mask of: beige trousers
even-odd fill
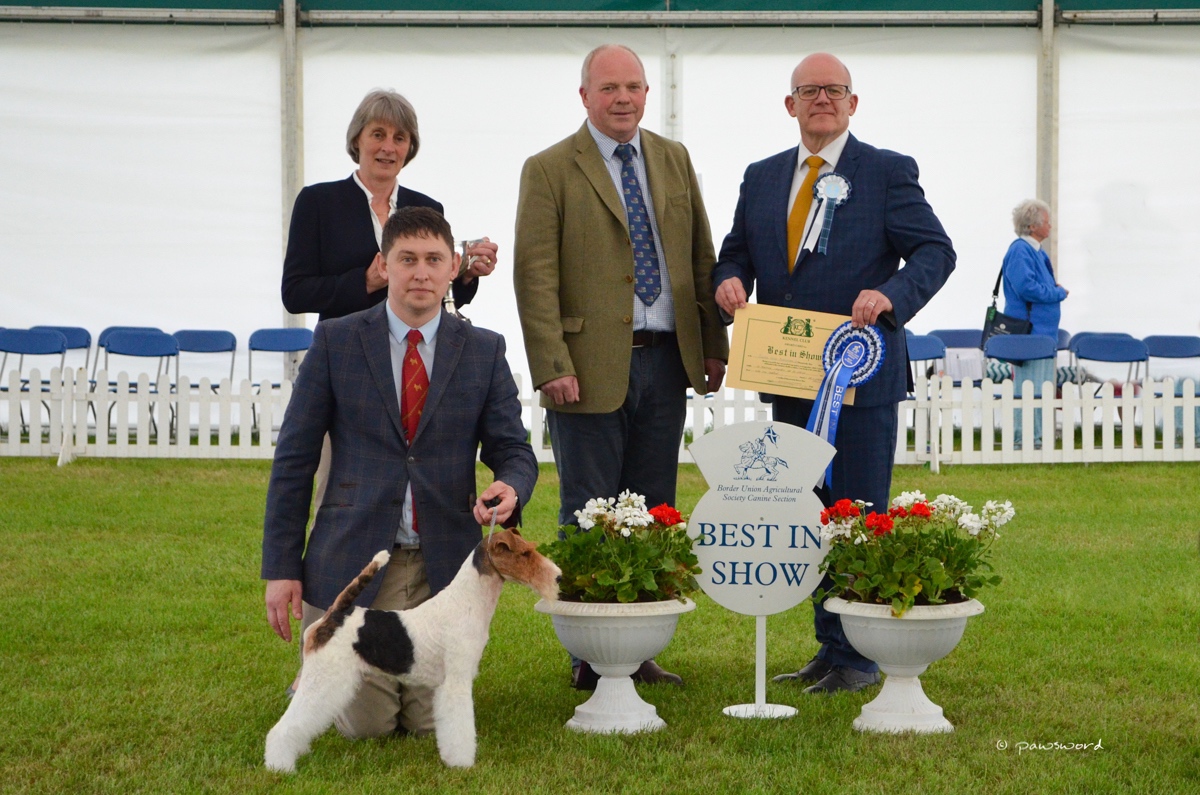
[[[428,734],[434,731],[433,708],[433,692],[430,688],[402,686],[393,677],[372,672],[367,674],[355,698],[334,724],[343,736],[353,739],[383,736],[401,730],[414,734]],[[371,605],[371,609],[398,610],[414,607],[431,598],[421,551],[395,548],[389,564],[386,568],[380,590]],[[305,602],[303,606],[302,633],[325,612]]]

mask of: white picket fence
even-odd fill
[[[1140,394],[1128,383],[1116,398],[1112,384],[1064,385],[1060,398],[1048,383],[1038,399],[1028,381],[1022,398],[1014,398],[1012,381],[961,389],[949,377],[919,378],[914,397],[901,404],[895,458],[897,464],[929,464],[935,471],[944,464],[1057,463],[1125,461],[1200,461],[1195,418],[1197,401],[1194,381],[1186,380],[1180,398],[1171,379],[1141,385]],[[132,384],[127,373],[120,372],[111,386],[104,370],[96,373],[97,390],[82,370],[53,371],[45,382],[35,369],[24,385],[16,371],[7,374],[7,391],[0,393],[0,456],[57,456],[62,463],[77,457],[271,459],[278,429],[293,388],[289,381],[260,391],[245,379],[235,385],[225,378],[214,389],[207,378],[194,387],[184,377],[171,389],[158,394],[144,372]],[[691,463],[688,441],[730,423],[770,419],[770,408],[752,392],[725,388],[719,395],[689,396],[687,431],[678,460]],[[537,396],[517,381],[525,418],[539,461],[553,461]],[[1045,441],[1040,450],[1032,442],[1034,409],[1042,409]],[[1014,449],[1014,409],[1022,409],[1023,449]]]

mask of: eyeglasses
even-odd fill
[[[795,87],[791,93],[803,101],[811,101],[817,98],[821,90],[824,90],[829,100],[838,100],[845,99],[850,93],[850,86],[839,84],[831,84],[829,85],[803,85]]]

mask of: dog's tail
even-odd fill
[[[350,610],[354,601],[370,583],[379,570],[390,560],[390,554],[386,549],[376,554],[372,560],[352,582],[341,592],[329,609],[326,614]]]

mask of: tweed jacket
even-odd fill
[[[624,205],[585,122],[576,133],[526,161],[522,172],[516,222],[514,285],[533,383],[536,387],[561,376],[576,375],[580,385],[580,402],[552,408],[566,412],[603,413],[617,410],[625,399],[631,362],[634,289],[633,257]],[[701,394],[707,391],[704,358],[728,359],[728,340],[714,301],[710,278],[715,257],[706,211],[688,154],[683,145],[642,129],[641,138],[649,185],[670,280],[678,344],[691,387]],[[552,405],[543,395],[542,406]]]
[[[731,230],[724,240],[713,277],[714,286],[732,277],[741,279],[749,296],[757,285],[759,303],[845,315],[851,314],[853,303],[862,289],[877,289],[891,300],[897,322],[895,330],[879,326],[886,348],[882,369],[871,381],[856,390],[855,406],[869,407],[902,401],[906,397],[909,372],[904,326],[943,285],[955,267],[956,256],[950,241],[919,186],[917,165],[911,157],[863,144],[850,134],[835,170],[852,184],[848,200],[836,209],[826,253],[803,252],[792,274],[787,270],[787,222],[789,193],[799,153],[796,147],[750,165],[745,172]]]
[[[476,327],[442,311],[429,392],[416,434],[410,444],[404,439],[390,353],[388,326],[383,303],[364,311],[318,324],[282,424],[268,488],[263,545],[262,578],[302,580],[304,601],[325,609],[378,551],[393,548],[407,487],[411,483],[428,581],[434,594],[446,586],[482,537],[472,512],[476,496],[476,452],[499,480],[515,488],[521,506],[529,501],[539,470],[526,436],[517,390],[506,360],[502,336]],[[326,432],[330,434],[332,457],[328,485],[305,546],[313,481]],[[372,601],[383,577],[377,577],[355,602],[366,607]]]

